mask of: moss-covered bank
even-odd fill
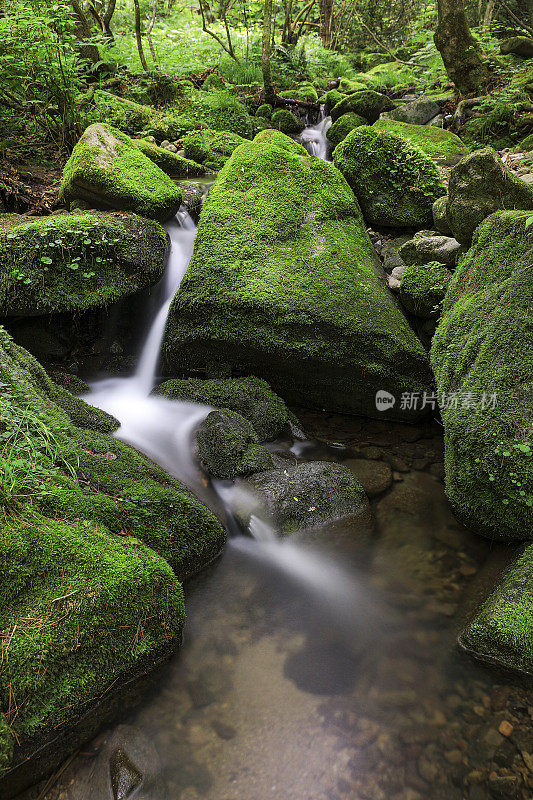
[[[453,166],[468,154],[468,149],[461,139],[453,133],[434,126],[409,124],[389,118],[381,118],[372,126],[377,130],[396,134],[406,141],[415,145],[437,163],[447,166]]]

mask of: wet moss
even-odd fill
[[[276,109],[272,115],[271,121],[274,128],[286,134],[297,134],[301,132],[304,126],[297,116],[287,109]]]
[[[203,207],[193,258],[171,309],[165,344],[167,366],[173,373],[187,366],[221,370],[233,367],[240,374],[254,374],[264,378],[285,398],[305,404],[375,414],[375,391],[385,387],[396,393],[406,386],[423,386],[429,379],[428,365],[422,348],[386,288],[358,206],[346,181],[332,165],[309,155],[302,146],[277,131],[264,131],[251,142],[241,145],[222,169]]]
[[[302,83],[296,88],[289,89],[279,92],[280,97],[304,101],[314,103],[318,102],[318,95],[314,86],[310,83]]]
[[[220,409],[209,413],[199,426],[197,434],[198,455],[202,466],[208,474],[217,479],[228,480],[273,468],[274,464],[271,455],[268,450],[260,445],[258,437],[251,423],[241,415],[229,409]]]
[[[387,118],[378,120],[373,126],[376,130],[396,134],[406,141],[413,144],[433,159],[437,163],[452,167],[468,154],[468,149],[458,136],[450,132],[433,126],[421,125],[413,125]]]
[[[326,137],[334,147],[338,144],[354,129],[358,127],[368,125],[365,119],[359,115],[352,112],[343,115],[336,120],[326,132]]]
[[[82,212],[31,219],[25,218],[13,227],[0,229],[0,259],[1,263],[0,298],[0,312],[4,315],[82,310],[106,304],[155,284],[163,275],[169,238],[164,229],[156,222],[128,213]]]
[[[336,147],[334,154],[334,164],[344,175],[360,203],[366,220],[373,224],[398,227],[429,227],[433,220],[432,207],[436,199],[446,193],[437,165],[425,153],[395,134],[380,132],[369,126],[356,128]]]
[[[375,122],[383,112],[394,109],[394,104],[388,97],[370,89],[356,91],[336,104],[331,110],[331,116],[333,121],[335,121],[344,114],[351,112],[355,113],[363,117],[370,123]]]
[[[400,298],[405,308],[416,316],[427,318],[438,316],[445,296],[447,286],[452,274],[445,265],[437,261],[433,261],[423,265],[413,265],[407,266],[401,277],[400,290]]]
[[[510,211],[494,213],[477,228],[471,248],[463,257],[449,284],[440,323],[433,340],[431,356],[440,397],[445,439],[446,491],[456,513],[468,526],[490,538],[508,540],[529,539],[533,530],[533,389],[531,370],[533,355],[531,256],[533,249],[533,232],[525,226],[531,212]],[[447,403],[442,401],[442,393],[452,396]]]
[[[325,112],[328,116],[330,114],[333,107],[342,100],[345,99],[347,95],[336,89],[327,91],[322,99],[320,100],[324,102],[325,108]]]

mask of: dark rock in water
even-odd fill
[[[373,461],[365,459],[350,459],[343,463],[354,473],[360,482],[366,494],[370,497],[374,497],[386,491],[392,484],[392,470],[389,464],[384,462]]]
[[[400,396],[406,391],[424,391],[431,381],[426,354],[385,285],[385,276],[371,243],[358,205],[345,180],[331,164],[309,155],[302,146],[277,131],[265,131],[236,151],[210,191],[202,212],[192,261],[171,307],[164,346],[167,370],[175,373],[192,368],[260,375],[288,401],[315,407],[409,419],[417,414],[400,407]],[[376,410],[375,398],[380,389],[399,399],[384,412]]]
[[[515,176],[501,161],[497,153],[491,148],[485,148],[469,155],[453,168],[450,175],[446,208],[446,218],[455,238],[463,244],[470,245],[475,228],[491,214],[498,210],[528,209],[533,211],[533,187]]]
[[[143,775],[131,761],[127,754],[120,748],[113,752],[109,764],[112,791],[114,800],[128,800],[139,787],[143,780]]]
[[[501,41],[500,46],[500,52],[505,55],[510,54],[514,54],[528,59],[533,58],[533,39],[522,36],[514,36]]]
[[[202,466],[208,474],[215,478],[227,480],[272,468],[274,463],[268,450],[260,445],[256,432],[250,422],[237,413],[229,409],[223,409],[210,412],[200,425],[197,432],[198,455]]]
[[[251,376],[241,378],[199,379],[174,379],[166,381],[154,390],[154,393],[162,395],[171,399],[194,402],[216,407],[230,409],[245,417],[252,425],[260,442],[275,440],[286,426],[291,415],[284,401],[272,391],[266,382],[258,378]]]
[[[421,97],[413,101],[397,107],[395,109],[383,113],[383,117],[406,123],[413,125],[424,125],[440,113],[440,107],[431,98]]]
[[[440,323],[433,339],[431,354],[444,426],[446,457],[446,489],[456,515],[470,528],[490,538],[513,541],[530,539],[533,535],[533,466],[531,433],[533,422],[533,333],[531,323],[533,296],[532,265],[533,229],[525,227],[531,212],[510,211],[493,214],[478,227],[470,250],[461,259],[460,265],[449,282]]]
[[[459,637],[460,644],[476,657],[505,668],[525,672],[533,676],[533,596],[530,589],[533,584],[533,545],[529,545],[511,565],[476,615]]]
[[[322,462],[308,462],[256,474],[247,479],[247,484],[260,496],[270,517],[280,531],[284,534],[321,526],[343,519],[357,516],[366,512],[368,508],[368,501],[361,484],[348,468],[338,464]]]

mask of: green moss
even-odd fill
[[[6,315],[81,310],[103,305],[155,284],[163,274],[169,237],[158,223],[138,217],[130,213],[115,213],[83,212],[28,219],[13,227],[0,230],[0,256],[1,270],[0,293],[0,313]]]
[[[64,169],[60,197],[67,203],[79,197],[100,207],[134,211],[142,216],[164,221],[175,215],[181,203],[181,193],[170,177],[140,151],[125,134],[104,124],[99,124],[88,127],[75,147]]]
[[[325,135],[334,147],[338,144],[354,129],[367,124],[366,120],[357,114],[352,112],[341,115],[328,129]]]
[[[339,92],[345,94],[350,94],[368,88],[369,84],[373,83],[372,79],[362,73],[354,80],[349,78],[341,78],[339,85]]]
[[[512,564],[473,620],[460,637],[460,643],[477,657],[497,665],[533,674],[533,594],[531,590],[533,583],[533,545],[529,545]]]
[[[203,91],[215,89],[216,90],[221,90],[225,89],[225,83],[224,78],[220,75],[216,73],[210,73],[207,77],[202,85]]]
[[[184,140],[184,151],[186,157],[204,165],[209,169],[214,170],[220,169],[237,147],[244,141],[242,137],[229,132],[219,132],[208,129],[204,129],[187,134]]]
[[[241,374],[255,374],[265,378],[279,394],[303,404],[375,414],[374,395],[378,389],[424,386],[429,377],[425,353],[385,287],[360,211],[347,182],[332,165],[309,155],[302,146],[277,131],[264,131],[251,142],[241,145],[222,169],[203,207],[193,259],[171,309],[165,344],[167,362],[172,371],[192,367],[221,368],[229,365]]]
[[[212,129],[218,131],[227,131],[245,138],[252,138],[253,134],[252,120],[245,107],[237,100],[225,96],[207,111],[204,117],[206,124]]]
[[[327,92],[322,99],[325,105],[325,111],[326,115],[330,114],[332,109],[336,104],[345,99],[347,95],[343,93],[336,89],[334,89]]]
[[[388,97],[370,89],[365,89],[355,92],[339,102],[331,109],[331,116],[333,121],[335,121],[344,114],[351,112],[355,113],[363,117],[370,123],[375,122],[383,112],[394,109],[394,104]]]
[[[525,226],[531,212],[496,212],[478,227],[471,248],[463,257],[449,285],[439,326],[433,340],[431,356],[439,393],[457,393],[477,400],[477,407],[469,407],[468,403],[441,407],[445,434],[446,487],[448,496],[458,517],[474,529],[491,538],[510,540],[529,538],[533,529],[533,387],[531,373],[533,358],[533,332],[531,324],[531,305],[533,301],[533,285],[530,278],[531,254],[533,250],[533,232]],[[488,400],[496,394],[496,407],[481,407],[484,392]]]
[[[394,134],[381,133],[372,127],[359,127],[351,132],[336,148],[334,154],[334,165],[343,173],[360,203],[366,220],[373,224],[401,227],[428,227],[432,221],[432,205],[437,198],[446,192],[437,166],[427,155],[413,145]]]
[[[280,97],[304,101],[305,102],[318,103],[318,95],[314,86],[310,83],[302,83],[296,88],[285,90],[278,93]]]
[[[271,120],[273,127],[286,134],[299,134],[303,129],[303,125],[296,115],[287,109],[277,109],[273,114]]]
[[[168,175],[179,178],[193,177],[205,175],[206,170],[203,166],[191,160],[178,155],[164,148],[159,147],[145,140],[140,139],[131,141],[138,149]]]
[[[10,766],[13,757],[14,739],[6,719],[4,715],[0,711],[0,777],[5,770]]]
[[[530,134],[520,141],[519,147],[522,152],[528,152],[533,150],[533,134]]]
[[[202,466],[208,474],[217,479],[228,480],[273,468],[274,463],[268,450],[260,445],[258,437],[251,423],[239,414],[229,409],[220,409],[209,413],[200,425],[197,432],[198,455]]]
[[[164,382],[154,392],[171,399],[193,402],[236,411],[251,423],[260,441],[274,440],[282,431],[289,419],[289,411],[283,400],[273,392],[265,381],[254,377],[245,377],[230,379],[213,379],[209,380],[195,379],[181,380],[175,379]]]
[[[424,125],[413,125],[401,122],[388,118],[383,118],[374,123],[373,128],[379,131],[396,134],[406,141],[413,144],[433,159],[436,163],[451,166],[457,164],[462,158],[468,154],[468,149],[458,136],[450,132],[436,127]]]
[[[446,266],[437,261],[433,261],[423,265],[409,265],[402,274],[400,286],[400,298],[404,306],[412,313],[423,318],[431,318],[439,314],[441,305],[445,295],[447,286],[452,274]]]
[[[263,117],[267,119],[271,119],[273,109],[271,104],[263,104],[259,106],[256,112],[256,117]]]
[[[171,116],[167,116],[151,107],[122,98],[101,90],[97,90],[94,95],[95,109],[88,113],[88,124],[95,122],[101,122],[106,123],[129,135],[152,135],[159,139],[172,138],[176,136],[178,132]]]

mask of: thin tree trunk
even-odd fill
[[[333,10],[334,8],[334,0],[320,0],[320,12],[321,36],[324,47],[330,48],[333,40],[334,14]]]
[[[488,0],[483,19],[482,28],[484,34],[489,34],[492,22],[497,0]]]
[[[141,20],[141,16],[139,4],[138,0],[134,0],[135,16],[135,28],[137,44],[140,60],[143,68],[147,73],[150,71],[145,57],[142,40]]]
[[[488,76],[487,68],[482,58],[478,44],[470,30],[462,0],[437,0],[438,16],[438,23],[434,38],[435,44],[440,52],[448,75],[460,93],[467,94],[478,92],[486,83]]]
[[[80,52],[81,56],[95,64],[101,61],[100,53],[96,44],[90,42],[92,34],[91,27],[79,0],[70,0],[76,19],[75,33],[80,42]]]
[[[147,37],[154,64],[157,70],[159,71],[159,66],[155,50],[151,36],[152,31],[155,24],[158,4],[158,0],[153,0],[153,5],[152,16],[149,24],[147,30]]]
[[[117,0],[109,0],[106,12],[103,18],[104,31],[107,37],[112,41],[114,41],[114,36],[111,29],[111,22],[113,15],[115,11],[116,5]]]
[[[272,84],[270,60],[271,35],[272,27],[272,0],[265,0],[264,7],[263,33],[262,36],[262,69],[264,88],[264,102],[274,104],[275,100],[275,92]]]

